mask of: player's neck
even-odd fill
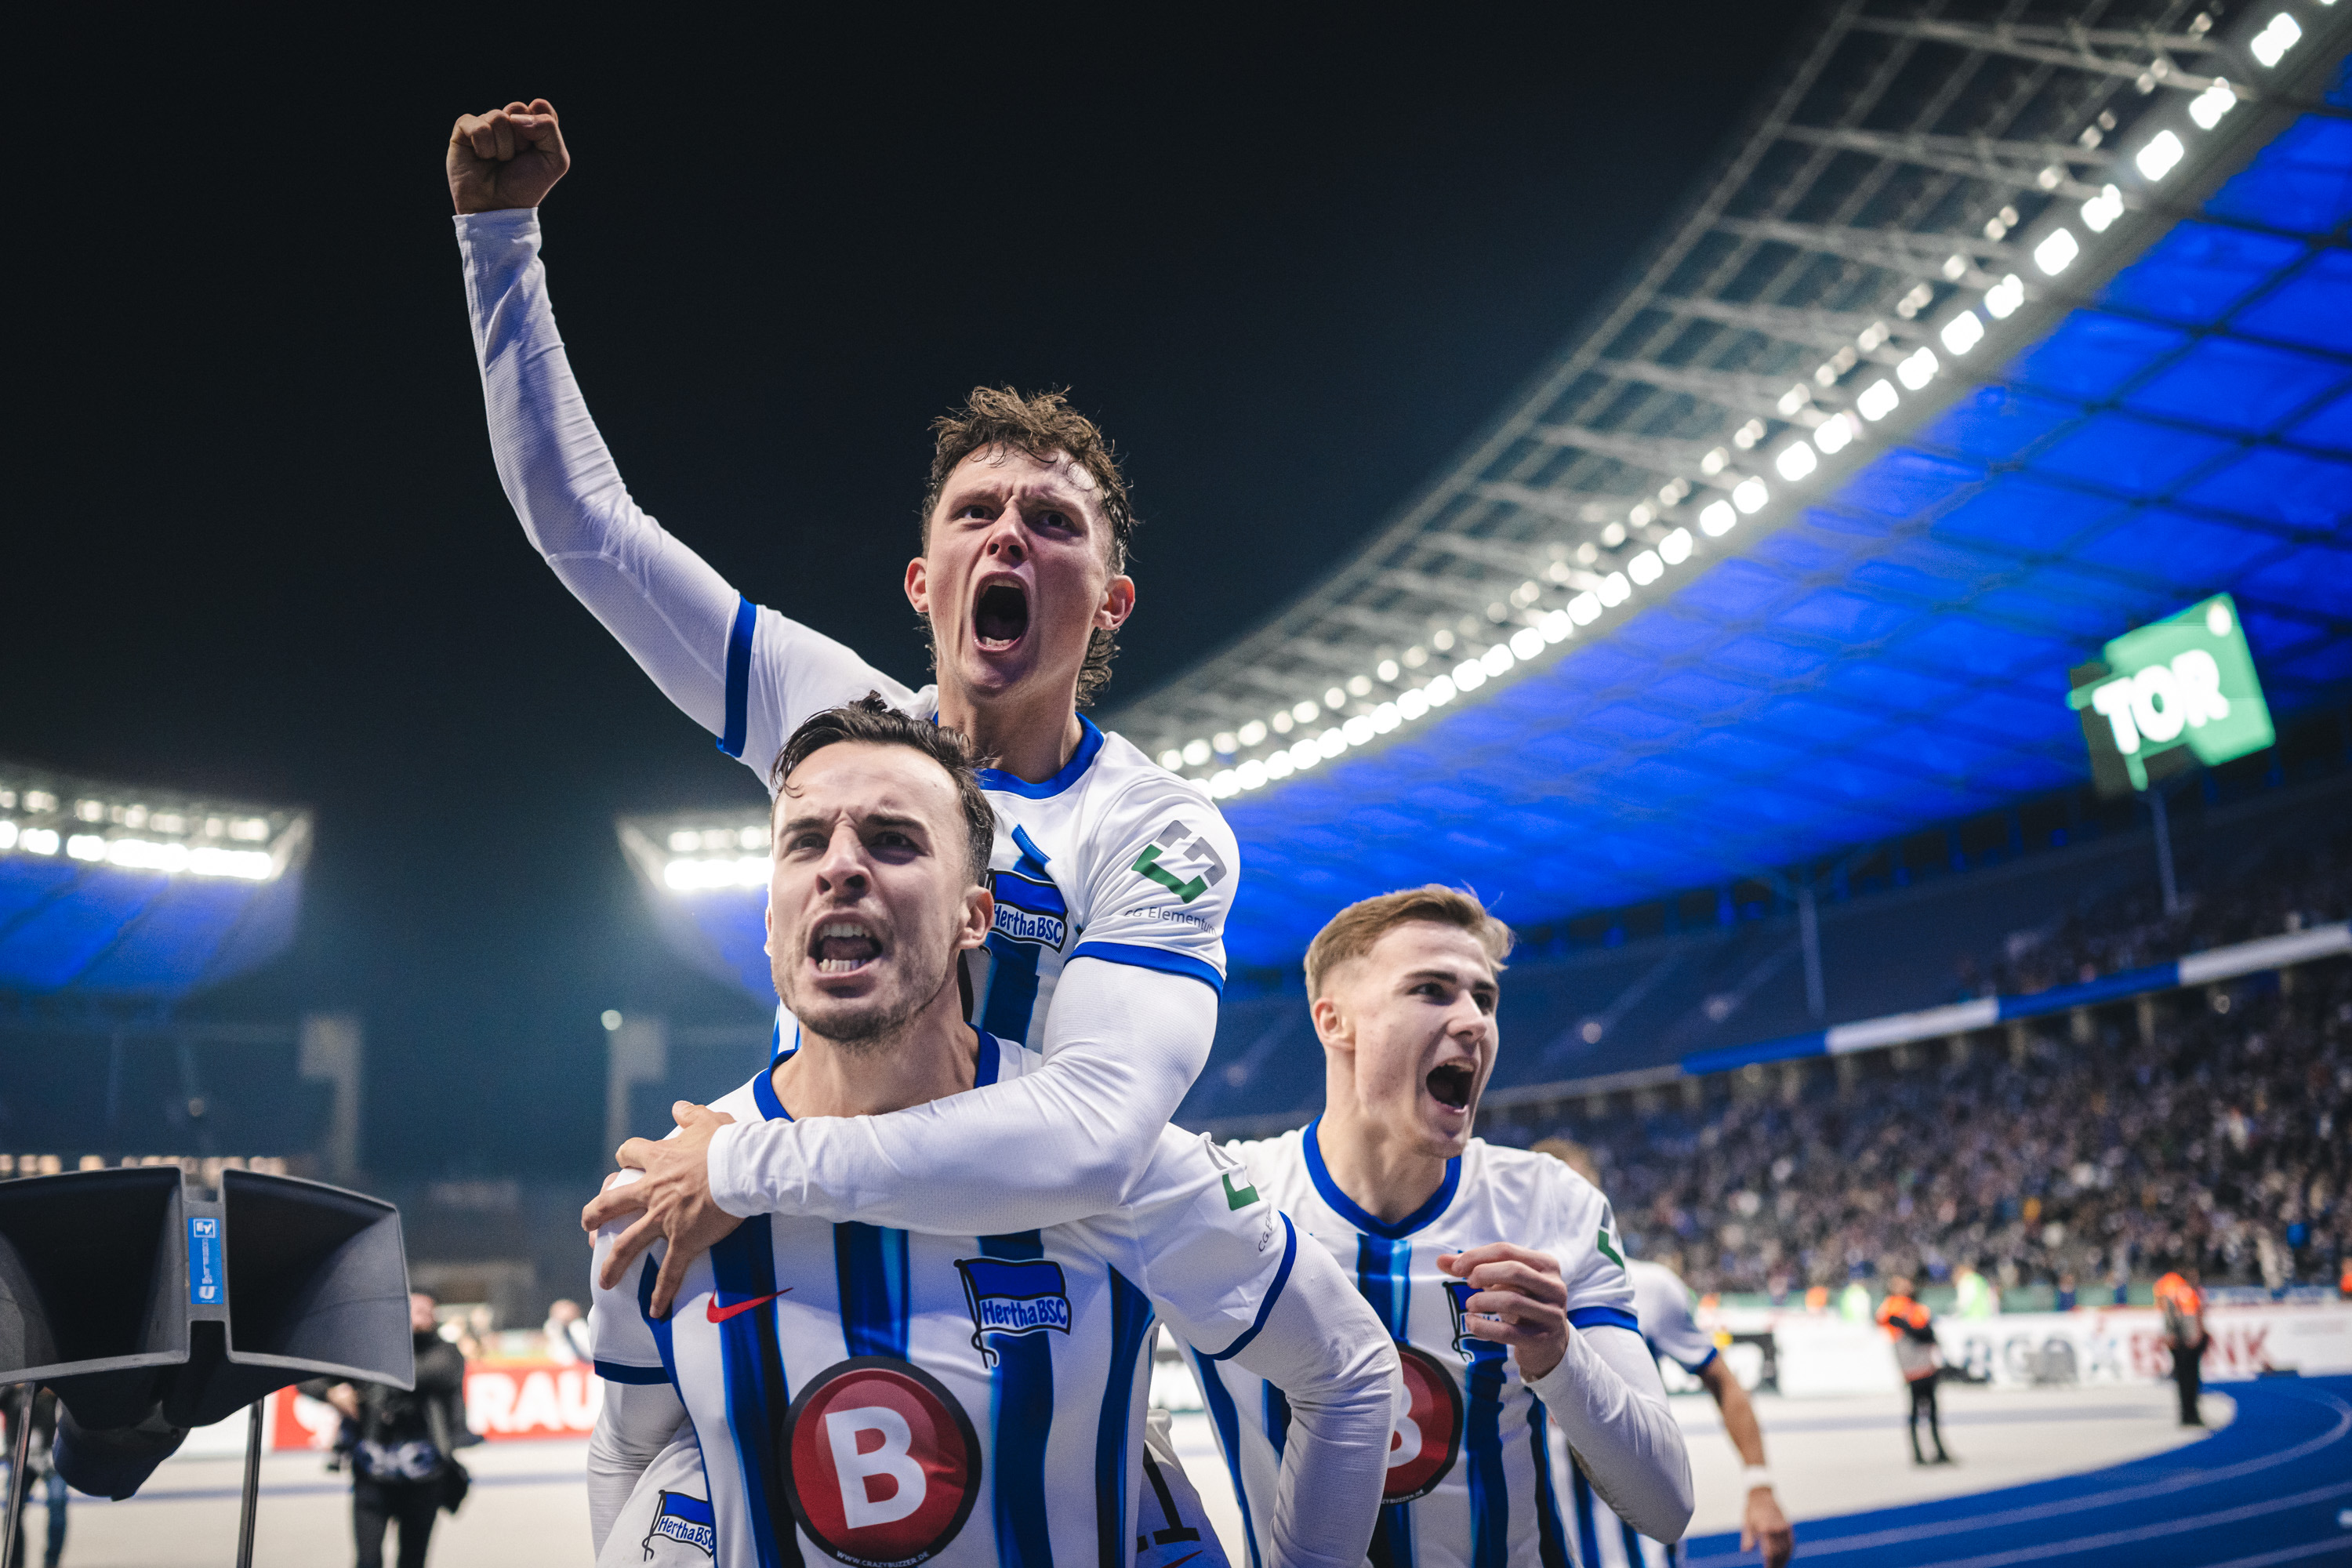
[[[943,679],[940,688],[940,723],[964,732],[980,756],[993,759],[992,766],[1034,784],[1052,778],[1071,759],[1083,741],[1084,731],[1076,711],[1075,681],[1048,689],[1034,681],[1012,690],[982,694]]]
[[[1402,1134],[1369,1115],[1350,1100],[1332,1093],[1315,1132],[1320,1155],[1334,1183],[1353,1203],[1380,1220],[1392,1224],[1418,1212],[1438,1191],[1445,1179],[1448,1158],[1427,1153],[1419,1136]]]
[[[772,1070],[772,1082],[779,1101],[793,1117],[877,1115],[924,1104],[974,1088],[979,1037],[963,1020],[959,989],[951,981],[898,1031],[882,1038],[846,1046],[803,1027],[800,1048]]]

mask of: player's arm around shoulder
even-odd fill
[[[1293,1414],[1271,1530],[1274,1561],[1281,1563],[1349,1565],[1362,1563],[1376,1521],[1385,1475],[1398,1372],[1394,1349],[1378,1319],[1322,1247],[1305,1237],[1232,1156],[1210,1142],[1171,1128],[1160,1142],[1133,1201],[1117,1220],[1144,1289],[1173,1332],[1210,1363],[1230,1363],[1282,1390]]]

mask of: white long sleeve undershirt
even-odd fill
[[[871,1117],[729,1127],[713,1141],[709,1166],[714,1198],[730,1214],[787,1212],[950,1234],[1015,1232],[1087,1216],[1116,1205],[1149,1161],[1156,1140],[1207,1058],[1216,1018],[1215,994],[1195,979],[1085,958],[1066,967],[1045,1025],[1043,1069],[929,1106]],[[457,216],[456,223],[497,471],[531,544],[679,709],[716,735],[725,724],[725,653],[740,595],[713,569],[635,505],[595,426],[569,366],[550,301],[536,212],[509,211]],[[810,661],[849,663],[846,649],[803,632]]]
[[[1684,1435],[1671,1414],[1656,1364],[1639,1333],[1616,1326],[1572,1330],[1561,1363],[1531,1384],[1575,1454],[1595,1490],[1618,1516],[1643,1535],[1669,1543],[1680,1540],[1695,1509],[1695,1491]]]

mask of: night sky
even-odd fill
[[[92,36],[18,57],[10,516],[0,562],[0,756],[106,778],[315,807],[318,833],[300,938],[288,957],[190,1009],[245,1020],[335,1007],[363,1015],[370,1045],[369,1164],[388,1175],[572,1170],[599,1153],[606,1006],[697,1022],[757,1022],[757,1010],[661,950],[613,837],[614,815],[760,800],[757,783],[660,695],[528,548],[492,471],[450,227],[442,146],[456,114],[543,94],[562,111],[575,165],[544,209],[553,297],[576,371],[638,500],[752,597],[808,620],[914,682],[922,649],[899,587],[929,454],[927,422],[977,382],[1065,385],[1120,446],[1139,509],[1139,605],[1106,708],[1187,668],[1311,584],[1467,440],[1611,289],[1691,190],[1789,43],[1801,6],[1655,5],[1536,24],[1175,16],[1157,28],[1024,15],[1021,31],[872,12],[783,34],[597,28],[507,11],[329,37],[142,37]]]

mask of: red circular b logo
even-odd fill
[[[1401,1342],[1397,1345],[1409,1405],[1392,1432],[1383,1497],[1387,1503],[1407,1502],[1429,1494],[1450,1471],[1458,1457],[1464,1426],[1462,1396],[1449,1370],[1432,1354]]]
[[[848,1359],[826,1370],[803,1388],[785,1415],[781,1440],[789,1500],[803,1528],[829,1556],[857,1568],[911,1568],[935,1555],[956,1538],[981,1489],[982,1456],[972,1423],[952,1394],[928,1373],[897,1358],[867,1356]]]

